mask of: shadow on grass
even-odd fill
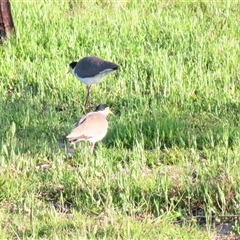
[[[21,83],[21,86],[17,85],[13,88],[6,90],[6,94],[5,98],[2,98],[0,107],[1,111],[0,121],[3,123],[1,128],[0,135],[3,140],[0,144],[2,150],[3,145],[7,146],[8,152],[12,151],[23,154],[28,152],[29,154],[43,153],[47,150],[49,153],[53,148],[57,148],[60,141],[62,141],[62,137],[68,131],[67,127],[69,124],[69,119],[76,114],[76,108],[63,101],[63,104],[61,101],[62,96],[58,98],[58,96],[51,93],[51,89],[48,89],[49,93],[45,92],[43,93],[39,88],[38,84],[32,83],[30,84],[26,82],[25,84]],[[48,99],[44,96],[50,97]]]
[[[142,109],[132,116],[127,116],[124,120],[119,115],[118,119],[114,119],[114,123],[110,125],[109,131],[105,141],[108,147],[115,147],[117,146],[130,149],[137,143],[141,143],[145,150],[151,150],[157,148],[171,148],[172,146],[192,148],[201,150],[207,147],[213,148],[220,144],[224,145],[226,147],[231,147],[239,138],[239,125],[238,127],[239,118],[238,114],[240,110],[240,107],[233,103],[223,107],[224,109],[215,114],[213,105],[213,111],[205,110],[202,108],[198,108],[188,111],[179,109],[178,111],[172,112],[167,109],[164,110],[159,107],[153,108],[152,109],[148,108],[145,114],[141,114],[145,111]]]
[[[226,105],[216,113],[217,103],[212,105],[210,110],[202,104],[190,109],[175,108],[174,110],[167,106],[167,102],[164,103],[160,97],[150,102],[148,98],[143,99],[139,96],[135,98],[125,99],[119,99],[117,103],[109,103],[110,106],[117,107],[115,116],[109,118],[109,130],[105,139],[103,140],[107,147],[115,147],[131,149],[139,143],[143,146],[145,150],[171,148],[172,146],[192,148],[201,150],[205,147],[213,148],[220,144],[230,148],[239,137],[239,129],[238,125],[240,108],[237,104],[233,103]],[[28,151],[35,152],[43,151],[45,147],[50,149],[57,146],[63,139],[73,124],[79,117],[76,113],[76,106],[70,103],[67,99],[67,94],[60,93],[62,96],[54,95],[49,88],[49,93],[44,93],[49,99],[39,96],[41,93],[38,84],[30,83],[15,89],[11,89],[8,93],[5,101],[2,99],[1,108],[1,122],[4,123],[0,133],[2,138],[7,142],[11,136],[8,133],[13,122],[16,124],[16,132],[13,134],[17,142],[14,150],[23,153]]]

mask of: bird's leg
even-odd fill
[[[88,90],[85,104],[85,107],[87,111],[87,113],[90,109],[90,102],[89,101],[91,97],[91,85],[89,86],[87,86],[87,92]]]
[[[87,94],[87,99],[90,99],[91,97],[91,85],[89,86],[87,86],[88,93]]]
[[[90,151],[91,155],[92,156],[95,144],[96,143],[91,143],[91,147]]]

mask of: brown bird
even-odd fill
[[[95,144],[97,142],[103,139],[107,133],[108,127],[107,115],[109,114],[113,114],[110,110],[108,106],[105,104],[101,104],[97,106],[96,110],[85,115],[80,118],[71,132],[66,138],[68,139],[70,143],[75,143],[79,141],[88,141],[91,143],[91,147],[90,151],[91,155],[92,155]]]
[[[76,77],[78,80],[86,84],[87,86],[87,95],[86,99],[85,106],[86,107],[91,96],[91,86],[94,84],[101,82],[105,76],[114,71],[118,69],[118,65],[112,62],[106,61],[100,58],[92,56],[88,57],[86,57],[82,58],[79,62],[74,62],[70,63],[70,65],[72,72]]]

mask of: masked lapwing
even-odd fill
[[[87,95],[86,99],[85,106],[86,107],[88,103],[91,96],[91,86],[94,84],[101,82],[105,76],[114,71],[118,69],[118,65],[112,62],[106,61],[100,58],[92,56],[88,56],[90,57],[86,57],[82,58],[79,62],[74,62],[70,63],[70,65],[72,72],[76,77],[78,80],[86,84],[87,86]]]
[[[97,106],[96,110],[85,115],[80,118],[71,132],[66,138],[68,139],[70,143],[75,143],[81,141],[86,141],[90,142],[91,146],[90,152],[92,156],[95,143],[103,139],[107,133],[108,127],[107,115],[109,114],[113,114],[110,110],[108,106],[105,104],[101,104]]]

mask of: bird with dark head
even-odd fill
[[[71,62],[69,65],[71,69],[74,69],[77,64],[77,62]]]
[[[118,69],[118,65],[112,62],[107,61],[97,57],[91,56],[90,57],[86,57],[82,58],[79,62],[74,62],[70,63],[70,67],[72,71],[72,72],[78,80],[86,84],[87,86],[87,95],[85,105],[86,108],[88,105],[89,100],[91,96],[91,86],[94,84],[101,82],[105,76],[112,72],[117,70]]]
[[[113,114],[110,110],[107,104],[101,104],[96,107],[96,110],[85,115],[80,118],[71,132],[66,138],[68,139],[70,143],[75,143],[81,141],[87,141],[91,143],[91,147],[90,151],[91,155],[92,155],[95,144],[97,142],[103,139],[107,133],[108,127],[107,115],[109,114]]]

